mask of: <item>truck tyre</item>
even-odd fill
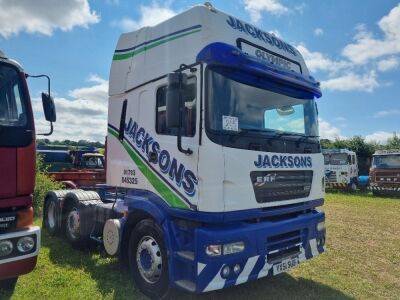
[[[81,222],[80,217],[80,206],[79,202],[74,202],[69,204],[65,211],[65,232],[67,239],[74,248],[80,248],[86,245],[88,238],[82,235],[80,223]]]
[[[353,192],[357,191],[357,184],[354,180],[350,185],[350,190]]]
[[[372,191],[373,196],[377,197],[381,196],[381,193],[379,191],[375,190]]]
[[[15,288],[18,278],[19,277],[15,277],[15,278],[6,279],[4,280],[0,280],[0,290],[3,290],[9,292],[13,292]]]
[[[153,299],[159,299],[165,297],[169,289],[168,262],[167,253],[163,237],[162,229],[151,219],[146,219],[139,222],[131,232],[128,249],[129,263],[130,270],[134,280],[134,282],[143,293]]]
[[[44,219],[45,226],[50,234],[50,235],[54,235],[58,233],[59,229],[60,229],[57,223],[57,204],[55,200],[51,198],[46,202],[46,203]]]

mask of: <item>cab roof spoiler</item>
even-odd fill
[[[217,71],[232,79],[243,83],[270,90],[274,92],[282,93],[288,96],[304,99],[320,98],[322,94],[320,87],[320,83],[315,80],[312,76],[306,76],[302,74],[287,70],[281,67],[255,57],[248,55],[237,47],[221,42],[215,42],[204,47],[198,54],[196,58],[197,63],[203,62],[211,66]]]

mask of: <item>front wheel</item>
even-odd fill
[[[0,290],[4,290],[9,292],[13,292],[15,288],[18,278],[19,277],[17,277],[9,279],[1,280],[0,281]]]
[[[163,297],[167,294],[169,287],[168,264],[166,249],[163,238],[163,234],[161,229],[152,219],[146,219],[139,222],[132,231],[130,236],[128,254],[129,252],[129,266],[135,283],[144,294],[154,299],[159,299]]]
[[[353,181],[350,185],[350,189],[353,193],[354,192],[357,190],[357,186],[356,182]]]

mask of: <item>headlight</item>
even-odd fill
[[[13,243],[9,240],[4,240],[0,241],[0,257],[6,256],[10,254],[13,250]]]
[[[35,242],[33,238],[29,236],[25,236],[20,238],[17,243],[17,248],[19,251],[19,252],[23,253],[31,251],[34,247],[35,246]]]
[[[243,241],[238,241],[240,242],[229,243],[221,245],[208,245],[206,248],[206,254],[209,256],[216,256],[227,255],[237,253],[244,251],[245,247],[245,245]]]
[[[226,244],[223,245],[223,253],[224,255],[238,253],[244,251],[245,247],[244,242],[240,241],[241,242],[237,242]]]
[[[222,245],[210,245],[206,247],[206,254],[209,256],[220,256],[222,253]]]
[[[323,222],[319,222],[317,225],[317,231],[321,231],[325,230],[326,226],[325,228],[325,221],[321,221]]]

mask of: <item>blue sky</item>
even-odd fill
[[[362,135],[369,140],[376,140],[383,143],[394,132],[400,133],[400,2],[388,0],[382,1],[337,1],[243,0],[211,1],[215,7],[276,34],[286,41],[296,46],[303,55],[314,77],[321,81],[324,96],[319,100],[320,124],[320,136],[329,138]],[[52,91],[56,97],[58,113],[58,120],[53,138],[86,139],[103,141],[106,130],[107,96],[107,82],[111,60],[117,39],[122,32],[131,31],[143,26],[152,25],[201,2],[185,0],[180,1],[86,0],[21,0],[17,1],[0,0],[0,49],[22,64],[27,72],[33,74],[45,73],[52,77]],[[39,92],[45,89],[45,81],[29,79],[29,84],[38,120],[36,125],[42,130],[45,123],[41,120],[41,108],[38,99]]]

